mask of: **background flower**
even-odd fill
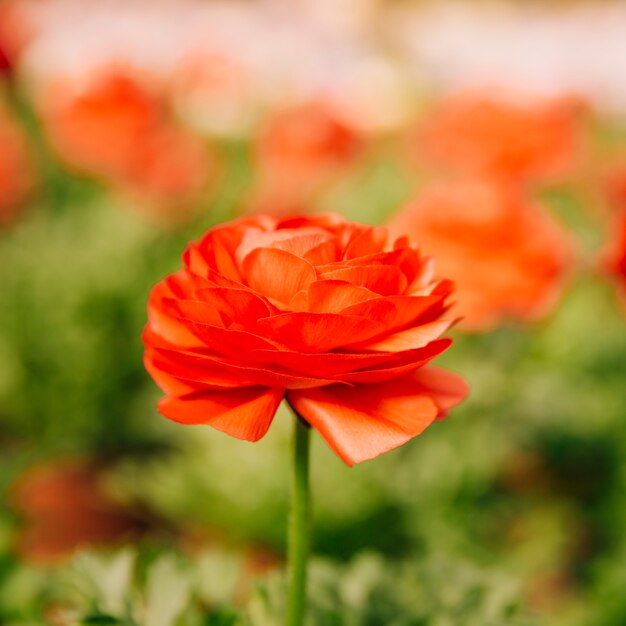
[[[514,188],[494,178],[436,183],[426,188],[391,220],[390,227],[394,233],[408,233],[419,242],[423,250],[438,259],[437,269],[457,283],[455,312],[462,316],[462,327],[472,330],[487,330],[506,320],[531,320],[546,314],[557,302],[571,268],[572,256],[571,243],[566,233],[542,206],[530,201]]]
[[[34,187],[36,175],[34,161],[26,134],[5,104],[0,99],[0,227],[8,225],[14,221]]]
[[[432,110],[414,140],[414,151],[432,163],[461,172],[491,174],[522,181],[542,181],[562,178],[572,171],[579,158],[581,147],[581,108],[579,103],[571,99],[552,100],[544,102],[519,101],[481,93],[457,95],[441,102]]]

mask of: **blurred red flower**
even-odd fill
[[[462,95],[445,100],[431,113],[417,137],[413,139],[414,148],[423,158],[441,166],[465,173],[493,174],[523,181],[549,180],[567,175],[577,162],[581,151],[581,105],[572,99],[562,99],[541,103],[523,103],[477,95]]]
[[[603,253],[602,258],[603,264],[606,270],[617,280],[620,290],[625,302],[626,302],[626,206],[623,210],[619,211],[612,217],[611,238]]]
[[[337,215],[281,219],[263,216],[238,220],[209,230],[198,243],[191,243],[184,254],[184,268],[154,286],[148,302],[148,324],[144,334],[146,367],[167,396],[158,405],[165,417],[186,424],[207,424],[238,438],[255,441],[265,434],[283,397],[318,431],[348,465],[375,457],[412,439],[466,395],[466,385],[457,375],[426,365],[452,343],[439,337],[452,323],[441,319],[451,287],[450,281],[433,279],[433,265],[403,238],[390,242],[387,230],[350,223]]]
[[[11,65],[8,56],[0,39],[0,74],[9,74],[11,70]]]
[[[13,222],[24,202],[32,191],[35,180],[35,172],[26,135],[7,109],[0,103],[0,228]]]
[[[417,241],[425,252],[436,257],[438,270],[456,282],[458,302],[454,311],[463,316],[462,327],[471,330],[489,330],[506,319],[529,320],[542,316],[557,302],[571,265],[571,244],[565,231],[541,206],[530,203],[516,188],[488,178],[434,184],[427,188],[390,221],[392,233],[407,233]]]
[[[214,158],[200,139],[174,124],[163,100],[156,92],[132,76],[114,72],[101,75],[80,92],[74,92],[67,86],[51,91],[43,106],[43,116],[46,130],[52,144],[62,158],[79,171],[102,177],[111,182],[133,189],[158,200],[176,200],[179,204],[199,193],[215,168]]]
[[[95,461],[76,458],[63,458],[50,461],[30,469],[21,476],[11,489],[11,502],[23,521],[17,536],[17,551],[22,558],[41,564],[53,564],[61,560],[80,547],[117,543],[146,529],[146,524],[139,516],[125,509],[111,498],[104,486],[105,466]]]
[[[10,0],[4,0],[0,4],[0,75],[11,75],[14,71],[16,62],[20,54],[32,35],[30,25],[23,13],[21,3]]]
[[[353,163],[363,147],[362,138],[352,129],[343,123],[326,107],[320,104],[308,104],[281,111],[270,118],[258,137],[254,148],[255,166],[258,177],[257,188],[253,195],[256,199],[251,202],[252,210],[257,209],[274,214],[284,213],[296,206],[309,205],[311,195],[333,182],[336,176],[344,171]]]

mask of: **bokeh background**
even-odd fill
[[[257,444],[243,443],[205,427],[183,427],[166,421],[154,409],[160,394],[143,369],[141,337],[148,291],[155,282],[178,267],[184,245],[212,225],[242,214],[338,211],[351,219],[407,231],[458,285],[454,345],[438,362],[464,375],[473,387],[470,399],[421,437],[374,461],[349,469],[315,436],[313,454],[315,521],[310,624],[352,626],[497,626],[523,624],[618,626],[626,622],[626,85],[626,8],[618,2],[389,2],[374,0],[287,2],[4,0],[0,4],[0,516],[0,623],[10,625],[135,624],[149,626],[282,625],[286,515],[288,503],[289,415],[281,413],[267,436]]]

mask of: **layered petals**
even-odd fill
[[[194,425],[208,424],[225,433],[242,440],[257,441],[265,435],[272,421],[279,404],[284,394],[284,390],[259,387],[253,387],[227,391],[217,390],[196,392],[180,397],[167,397],[160,401],[158,409],[168,418],[181,423]]]
[[[148,302],[148,325],[144,333],[146,367],[166,395],[158,407],[167,418],[186,424],[207,424],[241,439],[255,441],[264,435],[282,398],[286,395],[298,412],[323,435],[349,465],[405,443],[461,399],[467,391],[454,375],[427,371],[425,366],[452,343],[442,336],[454,320],[440,319],[449,307],[450,281],[434,278],[431,260],[421,256],[406,238],[390,240],[387,230],[349,223],[334,214],[308,218],[294,217],[281,220],[266,216],[238,220],[209,231],[199,242],[190,244],[183,257],[185,268],[155,286]]]
[[[457,377],[450,374],[444,376],[437,370],[424,375],[414,374],[383,383],[349,387],[337,385],[301,391],[288,391],[288,398],[294,409],[320,433],[336,453],[349,465],[367,460],[400,446],[421,433],[444,411],[458,403],[465,397],[467,390]]]

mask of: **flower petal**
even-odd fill
[[[198,289],[197,296],[214,307],[227,327],[235,323],[241,326],[253,325],[260,318],[268,316],[278,311],[261,297],[248,289],[242,288],[237,289],[226,287],[209,287],[202,289]],[[215,324],[209,320],[205,320],[206,323]]]
[[[180,352],[167,347],[163,347],[147,344],[147,350],[154,366],[166,374],[186,383],[207,389],[227,388],[241,386],[261,386],[300,389],[336,383],[336,380],[314,375],[286,372],[270,366],[239,361],[235,363],[231,359],[217,355]]]
[[[353,267],[346,267],[325,272],[322,277],[328,279],[342,280],[356,286],[364,287],[380,295],[386,296],[401,295],[405,290],[408,284],[406,277],[398,267],[387,265],[364,265]]]
[[[439,413],[438,418],[445,417],[449,410],[463,401],[468,394],[470,390],[468,383],[460,376],[447,370],[431,366],[421,368],[415,372],[414,377],[416,381],[423,389],[427,393],[431,396],[439,408]]]
[[[159,402],[158,407],[162,414],[169,419],[186,424],[206,424],[234,437],[250,441],[256,441],[262,438],[268,430],[280,402],[284,395],[284,390],[264,387],[250,387],[227,390],[206,391],[196,392],[179,397],[166,397]]]
[[[363,287],[358,287],[342,280],[321,280],[310,283],[308,290],[308,304],[310,312],[331,313],[338,313],[350,306],[376,297],[375,293]]]
[[[326,352],[342,346],[349,342],[365,341],[375,337],[384,332],[385,327],[376,321],[361,317],[326,313],[293,312],[270,317],[259,320],[258,327],[265,337],[283,344],[293,350],[306,353],[313,353]]]
[[[395,352],[405,350],[410,350],[424,347],[434,340],[441,336],[454,322],[454,320],[438,320],[436,321],[424,324],[395,333],[372,343],[359,344],[358,349],[388,352]]]
[[[419,434],[436,419],[439,409],[431,397],[420,387],[415,385],[410,377],[376,385],[358,385],[352,388],[339,385],[306,390],[291,391],[287,393],[288,400],[298,413],[317,430],[344,462],[351,465],[370,459],[400,446]]]
[[[317,278],[316,270],[310,263],[283,250],[272,248],[257,248],[248,253],[242,263],[244,274],[250,287],[260,293],[281,303],[288,303],[297,292],[305,288]]]

